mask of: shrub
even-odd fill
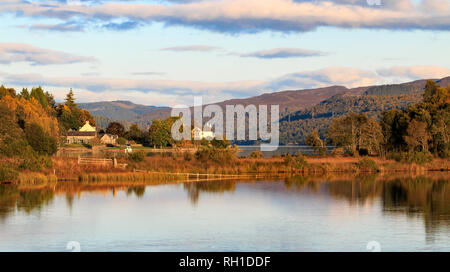
[[[25,135],[27,140],[29,144],[34,150],[40,154],[47,155],[53,155],[57,150],[57,144],[56,139],[44,131],[44,130],[39,124],[35,123],[31,123],[25,127]]]
[[[195,155],[196,159],[203,162],[207,162],[211,161],[217,163],[228,163],[232,161],[236,156],[238,151],[237,148],[217,149],[219,148],[211,147],[201,147],[196,151]]]
[[[360,170],[367,171],[373,171],[377,172],[380,171],[378,164],[372,159],[368,158],[369,157],[365,157],[357,163],[357,165]]]
[[[305,158],[302,153],[299,152],[295,155],[287,154],[284,158],[284,164],[288,166],[296,169],[300,169],[304,168],[307,164],[307,162]]]
[[[184,152],[183,157],[185,161],[191,161],[193,157],[192,153],[188,152]]]
[[[340,147],[337,147],[333,149],[331,153],[333,155],[338,156],[342,156],[346,153],[345,152],[344,148]]]
[[[151,157],[159,155],[159,153],[155,152],[147,152],[146,156],[149,157]]]
[[[227,140],[226,139],[222,140],[218,140],[214,138],[211,142],[212,146],[218,148],[226,148],[230,146],[230,142]]]
[[[248,157],[251,158],[257,159],[259,158],[263,158],[263,153],[261,151],[257,150],[255,152],[254,150],[251,154],[250,153]]]
[[[433,156],[430,152],[426,151],[418,152],[416,151],[409,154],[408,155],[408,161],[411,162],[415,163],[419,165],[423,165],[425,164],[433,161]]]
[[[145,157],[145,153],[142,151],[136,151],[138,152],[133,152],[129,154],[128,159],[135,162],[140,162],[144,161]]]
[[[404,152],[393,152],[395,153],[391,153],[386,156],[390,159],[392,159],[398,162],[403,162],[408,161],[408,153]]]
[[[5,165],[0,165],[0,181],[11,181],[16,180],[18,176],[18,172],[13,169],[12,168]]]
[[[121,137],[119,137],[116,141],[117,144],[120,145],[124,145],[128,142],[127,141],[125,138]]]

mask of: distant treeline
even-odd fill
[[[370,117],[365,113],[356,113],[352,112],[331,120],[329,127],[325,131],[325,136],[328,141],[337,147],[336,152],[347,153],[351,155],[374,155],[393,158],[397,160],[415,162],[421,164],[431,161],[433,157],[450,158],[450,86],[446,88],[439,87],[433,81],[428,81],[421,102],[410,105],[404,109],[390,109],[382,112],[379,118]],[[314,130],[306,138],[306,143],[314,147],[319,152],[324,152],[325,143],[318,131]],[[389,100],[386,104],[390,107]]]
[[[2,85],[0,89],[0,130],[0,180],[12,179],[17,176],[18,171],[28,170],[37,171],[44,167],[46,168],[51,167],[52,161],[49,156],[56,153],[58,145],[63,144],[65,132],[71,129],[78,130],[87,120],[95,125],[95,121],[88,111],[79,108],[75,103],[75,99],[72,90],[67,94],[65,103],[56,104],[53,95],[39,87],[29,90],[24,88],[19,94],[12,88],[7,88]]]
[[[322,138],[326,138],[326,132],[333,119],[340,117],[350,112],[359,113],[363,113],[369,117],[375,118],[379,120],[382,112],[392,109],[404,109],[413,104],[419,103],[422,98],[422,93],[415,91],[411,93],[403,94],[403,91],[398,91],[399,94],[384,95],[384,89],[376,91],[377,95],[373,94],[355,95],[339,94],[312,107],[307,109],[295,112],[284,112],[280,120],[280,142],[283,144],[305,144],[306,136],[313,131],[317,130]],[[374,88],[370,93],[376,92]],[[398,92],[388,89],[394,93]]]

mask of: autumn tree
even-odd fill
[[[64,104],[60,104],[56,107],[56,111],[58,119],[61,125],[66,131],[71,129],[73,130],[77,130],[84,125],[87,120],[90,124],[94,126],[96,125],[96,122],[92,115],[86,110],[78,108],[77,104],[75,102],[75,96],[71,88],[69,92],[66,96]]]
[[[125,129],[123,126],[123,125],[118,122],[111,122],[106,129],[106,133],[119,136],[119,137],[123,137],[125,134]]]
[[[382,154],[382,150],[384,142],[384,138],[380,124],[376,120],[372,118],[368,118],[361,126],[360,134],[359,139],[358,146],[360,154],[366,153],[369,155],[378,155]]]
[[[31,123],[25,127],[25,135],[28,142],[33,149],[38,153],[42,155],[52,155],[56,153],[57,149],[57,144],[56,139],[44,131],[43,128],[36,123]]]
[[[144,133],[139,127],[137,124],[132,124],[127,132],[126,131],[125,137],[129,140],[131,140],[137,143],[139,143],[143,144],[144,140]]]
[[[310,133],[310,134],[306,136],[305,140],[305,144],[312,147],[315,153],[319,153],[321,155],[325,155],[326,153],[326,148],[324,143],[322,139],[320,138],[319,133],[317,130],[315,130]]]
[[[334,145],[345,148],[348,152],[352,154],[356,154],[359,150],[361,131],[362,125],[366,123],[369,118],[364,114],[360,114],[350,113],[342,117],[335,119],[331,124],[327,132],[327,135],[331,140]]]

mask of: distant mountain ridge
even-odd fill
[[[234,105],[238,104],[247,105],[279,105],[281,117],[281,131],[283,143],[294,142],[301,142],[306,133],[314,129],[325,130],[332,117],[344,114],[349,111],[364,112],[371,116],[375,116],[384,110],[392,108],[402,108],[419,101],[427,80],[417,80],[408,83],[347,88],[343,86],[333,86],[321,88],[300,90],[290,90],[264,94],[248,98],[232,99],[216,103],[224,109],[226,105]],[[103,126],[111,120],[120,121],[126,125],[135,123],[144,128],[155,119],[165,119],[170,116],[171,108],[140,105],[127,101],[112,101],[108,102],[82,103],[78,105],[82,108],[89,110]],[[440,79],[431,79],[441,86],[450,86],[450,76]],[[317,121],[324,117],[323,122]]]
[[[325,132],[334,118],[344,115],[350,112],[363,113],[370,117],[378,118],[383,111],[393,109],[404,109],[410,105],[421,102],[426,80],[420,80],[407,83],[366,87],[358,90],[356,93],[354,89],[338,94],[315,105],[298,111],[285,113],[280,120],[280,142],[283,144],[299,144],[303,143],[306,136],[314,130],[318,130],[321,136],[325,138]],[[445,87],[450,85],[450,76],[439,80],[433,80],[440,86]]]
[[[139,116],[151,111],[159,109],[163,109],[164,107],[149,106],[143,105],[135,104],[129,101],[117,100],[119,101],[108,101],[88,103],[81,103],[77,105],[81,108],[88,110],[92,115],[97,116],[102,116],[112,120],[116,120],[120,121],[127,120],[131,120],[135,119]]]
[[[343,86],[333,86],[321,88],[298,90],[290,90],[271,93],[266,93],[261,95],[248,98],[238,99],[233,99],[220,102],[214,104],[221,106],[223,109],[225,105],[232,105],[241,104],[245,106],[250,104],[257,105],[280,105],[280,112],[288,111],[293,112],[312,107],[336,95],[341,94],[360,96],[361,95],[373,95],[377,96],[388,95],[396,95],[414,93],[420,93],[424,88],[427,80],[417,80],[415,81],[399,84],[368,86],[352,88],[347,88]],[[171,108],[165,108],[150,111],[137,117],[133,122],[141,123],[148,123],[156,119],[164,119],[170,116]],[[450,77],[439,79],[432,79],[440,85],[445,86],[450,85]]]

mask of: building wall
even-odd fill
[[[95,138],[97,136],[68,136],[67,139],[67,143],[70,144],[89,144],[91,139]]]

